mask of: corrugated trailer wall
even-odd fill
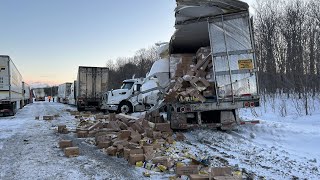
[[[101,101],[101,94],[107,90],[109,76],[108,75],[109,69],[104,67],[88,67],[80,66],[78,72],[76,91],[77,91],[76,95],[78,110],[81,109],[81,110],[85,107],[94,107],[99,108]]]

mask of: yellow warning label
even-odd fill
[[[239,69],[253,69],[253,63],[252,59],[244,59],[242,60],[238,60],[238,63]]]

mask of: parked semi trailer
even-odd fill
[[[44,89],[45,88],[34,88],[36,89],[32,89],[35,100],[36,101],[45,101],[45,97],[46,95]]]
[[[71,95],[71,87],[72,83],[67,83],[69,82],[65,83],[64,83],[58,86],[58,102],[66,104],[68,104],[70,93]]]
[[[14,115],[17,111],[18,109],[23,107],[23,103],[22,82],[22,77],[15,65],[9,56],[5,55],[0,55],[0,113],[3,115]]]
[[[71,86],[71,92],[68,98],[68,104],[71,105],[76,105],[76,82],[78,81],[74,81]]]
[[[76,102],[78,111],[82,111],[86,109],[87,108],[93,108],[100,109],[101,105],[101,103],[102,93],[106,91],[107,90],[109,74],[109,69],[105,67],[92,67],[80,66],[78,70],[77,78],[76,95]]]
[[[23,104],[24,106],[30,103],[32,103],[32,96],[31,92],[30,87],[27,83],[23,82],[22,83],[22,86],[23,90],[22,88],[23,93],[22,91],[23,95]]]

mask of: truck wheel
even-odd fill
[[[118,113],[124,113],[122,114],[132,113],[133,109],[132,105],[128,102],[124,102],[120,103],[120,104],[118,108]]]
[[[80,111],[78,112],[83,111],[86,109],[82,107],[79,107],[78,105],[77,110]]]

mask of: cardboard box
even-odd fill
[[[111,144],[112,146],[111,141],[101,141],[97,143],[97,147],[100,149],[107,148],[111,146]]]
[[[155,129],[156,131],[167,132],[172,132],[172,130],[170,124],[171,123],[156,123]]]
[[[112,140],[110,136],[106,135],[100,135],[102,136],[97,136],[95,139],[97,145],[99,142],[110,141]]]
[[[146,130],[146,134],[148,138],[153,138],[153,130],[151,128],[147,128]]]
[[[153,131],[153,138],[156,139],[162,139],[162,133],[158,131]]]
[[[110,121],[107,126],[107,128],[113,129],[115,131],[120,131],[121,130],[117,122],[115,121]]]
[[[70,111],[70,115],[75,116],[75,115],[79,115],[81,113],[77,111]]]
[[[199,172],[199,166],[197,165],[190,165],[188,166],[176,167],[176,174],[179,175],[185,175],[198,174]]]
[[[77,133],[77,137],[80,138],[87,138],[88,136],[88,131],[78,131]]]
[[[91,131],[95,129],[102,129],[103,128],[103,124],[100,122],[98,122],[94,124],[87,129],[89,131]]]
[[[43,120],[53,120],[54,118],[54,116],[43,116]]]
[[[156,150],[161,148],[163,146],[161,144],[157,143],[153,143],[152,146],[153,144],[153,149]]]
[[[161,157],[156,157],[152,159],[152,162],[155,164],[160,164],[166,166],[167,167],[171,166],[169,164],[169,157],[167,156],[159,156]]]
[[[140,133],[140,134],[144,133],[144,130],[142,126],[137,122],[135,122],[135,123],[131,125],[131,128],[136,131]]]
[[[137,161],[138,162],[140,161],[144,162],[145,161],[144,154],[130,154],[129,157],[129,162],[131,165],[135,165]]]
[[[215,180],[242,180],[242,178],[241,177],[237,177],[228,175],[229,176],[216,176],[212,178]]]
[[[58,125],[58,133],[63,133],[64,131],[65,128],[66,130],[66,125]]]
[[[184,135],[181,133],[176,133],[176,141],[184,141],[186,139]]]
[[[142,122],[142,124],[143,128],[148,129],[146,128],[150,128],[149,124],[147,120],[143,119]]]
[[[121,146],[125,147],[128,146],[129,142],[126,140],[122,140],[117,139],[113,140],[113,146],[123,145]]]
[[[62,134],[68,134],[69,132],[67,128],[65,128],[62,130]]]
[[[124,159],[129,160],[130,153],[130,149],[124,148]]]
[[[124,157],[126,160],[130,160],[129,159],[130,154],[143,154],[143,149],[139,148],[134,149],[124,148]]]
[[[215,167],[217,168],[213,168],[211,169],[212,175],[213,177],[217,176],[221,176],[232,175],[232,169],[229,167]]]
[[[151,161],[155,156],[155,154],[153,153],[151,154],[144,154],[145,160],[146,161]]]
[[[123,122],[119,121],[118,122],[119,126],[121,130],[127,130],[128,128],[127,124]]]
[[[74,157],[79,156],[80,153],[79,148],[80,147],[68,147],[64,149],[65,156],[70,157]]]
[[[136,135],[132,136],[131,134],[130,138],[130,142],[135,143],[139,143],[142,138],[140,134]]]
[[[70,140],[61,140],[59,143],[59,147],[63,149],[68,147],[72,147],[73,145],[72,146],[72,141]]]
[[[174,138],[172,136],[168,136],[170,137],[166,137],[168,138],[166,139],[169,144],[173,144],[174,142]]]
[[[109,116],[109,120],[112,121],[116,121],[116,114],[114,113],[110,113]]]
[[[118,138],[121,139],[129,139],[130,135],[131,135],[131,131],[127,130],[121,130],[118,134]]]
[[[154,153],[154,147],[151,145],[147,145],[143,146],[143,153],[146,154],[150,154]]]
[[[190,176],[189,174],[189,179],[192,180],[209,180],[209,175],[205,174],[200,174],[202,175],[198,174],[191,174]]]
[[[116,156],[117,152],[117,148],[112,146],[111,146],[107,148],[106,151],[108,155],[112,156]]]
[[[130,143],[127,145],[128,150],[129,149],[136,149],[140,148],[140,145],[137,143],[128,142]]]

